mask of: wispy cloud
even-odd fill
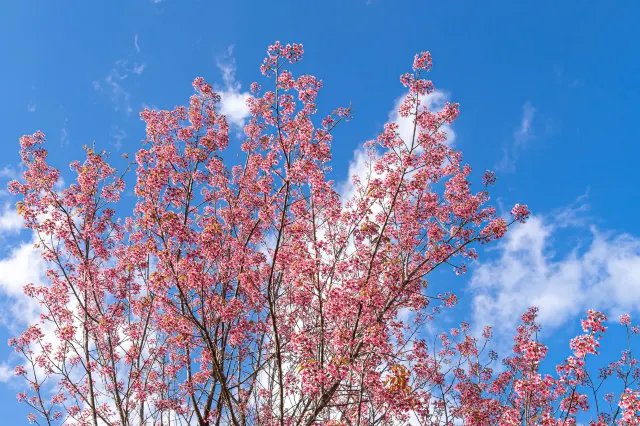
[[[125,88],[124,83],[132,74],[138,76],[142,74],[146,68],[146,64],[142,62],[133,62],[132,68],[129,68],[129,59],[125,57],[117,60],[108,75],[102,80],[96,80],[92,83],[94,90],[98,91],[109,95],[114,111],[123,111],[128,114],[134,111],[131,105],[131,93]],[[136,54],[140,54],[140,48],[138,42],[138,35],[134,35],[134,45]]]
[[[556,82],[556,84],[561,85],[565,85],[571,89],[575,89],[583,87],[585,83],[582,78],[574,78],[565,75],[565,71],[563,66],[558,64],[553,64],[553,72]]]
[[[139,63],[135,63],[133,68],[132,71],[134,74],[141,75],[143,72],[145,68],[145,64],[143,63],[137,64]]]
[[[37,107],[35,103],[32,102],[27,105],[27,110],[32,113],[36,111]]]
[[[532,125],[536,110],[528,101],[522,108],[523,111],[519,127],[517,129],[514,133],[512,142],[504,147],[504,154],[502,160],[494,166],[496,170],[507,173],[515,171],[516,164],[522,151],[526,146],[527,143],[535,137],[533,130]]]
[[[569,89],[570,88],[575,89],[580,88],[584,86],[584,80],[577,78],[573,80],[568,84]]]
[[[134,45],[136,52],[136,53],[140,53],[140,49],[138,41],[139,39],[138,34],[135,34],[134,39]]]
[[[583,195],[574,205],[545,216],[534,216],[525,224],[510,230],[498,247],[499,255],[495,260],[481,263],[473,273],[469,287],[473,293],[473,316],[477,326],[488,324],[495,327],[498,338],[507,341],[514,331],[520,315],[531,305],[539,307],[539,319],[548,331],[559,327],[590,309],[605,310],[612,318],[626,311],[640,312],[640,236],[627,234],[601,231],[583,219],[588,206]],[[569,253],[563,256],[557,255],[552,248],[552,242],[565,238],[565,232],[578,231],[581,239]]]
[[[121,74],[119,69],[125,65],[127,60],[121,60],[116,62],[116,65],[107,76],[102,84],[100,81],[93,81],[93,87],[96,91],[108,94],[110,98],[114,111],[119,111],[123,110],[128,114],[132,112],[131,101],[131,94],[122,87],[121,82],[127,78],[129,74]]]
[[[243,130],[246,120],[249,116],[249,109],[245,101],[250,97],[250,93],[245,91],[241,91],[241,84],[235,79],[236,67],[235,59],[233,56],[234,45],[230,45],[225,56],[216,58],[216,65],[222,74],[224,87],[216,87],[217,92],[220,94],[221,98],[220,112],[226,116],[229,123],[239,132]]]
[[[124,109],[128,115],[132,110],[131,104],[130,102],[131,94],[121,86],[119,82],[115,79],[113,75],[109,75],[105,80],[109,88],[111,100],[113,104],[115,112]]]
[[[11,166],[7,165],[0,169],[0,178],[12,179],[16,179],[18,176],[18,174],[15,169]]]
[[[515,139],[517,144],[522,144],[528,138],[531,136],[531,126],[535,112],[535,108],[529,103],[526,103],[523,107],[523,114],[519,130],[515,134]]]
[[[117,151],[120,151],[123,145],[122,141],[128,137],[127,133],[117,125],[113,125],[110,134],[112,141],[112,143]]]
[[[61,130],[60,137],[60,142],[61,146],[65,146],[69,145],[70,140],[69,139],[68,122],[68,118],[65,118],[63,126]]]

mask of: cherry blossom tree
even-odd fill
[[[401,138],[397,123],[387,123],[377,139],[366,143],[370,170],[353,178],[353,197],[343,199],[330,179],[331,147],[337,125],[352,118],[350,108],[340,108],[318,120],[315,101],[323,82],[310,75],[295,76],[285,67],[302,59],[303,46],[275,44],[269,50],[260,71],[270,83],[268,91],[253,82],[248,105],[252,117],[244,129],[241,162],[231,168],[224,154],[229,142],[230,126],[218,110],[220,98],[202,78],[195,79],[190,103],[170,111],[142,111],[147,137],[123,173],[111,166],[109,154],[86,146],[86,159],[70,163],[76,181],[61,191],[57,184],[61,172],[48,163],[43,133],[21,138],[21,156],[26,169],[22,180],[10,183],[11,192],[22,197],[17,207],[48,266],[46,286],[25,285],[25,293],[41,305],[40,321],[9,342],[25,361],[15,370],[29,385],[17,398],[33,408],[28,420],[39,424],[96,425],[402,425],[576,424],[576,414],[588,406],[587,387],[600,404],[596,380],[586,373],[584,358],[596,352],[605,317],[592,311],[583,325],[586,334],[571,341],[574,354],[558,367],[556,378],[538,373],[547,350],[538,340],[534,309],[524,315],[511,358],[505,358],[501,373],[489,366],[498,356],[483,353],[492,331],[473,337],[467,323],[430,343],[421,330],[443,308],[457,304],[451,292],[433,293],[428,284],[429,273],[442,266],[464,274],[466,261],[478,258],[474,246],[501,238],[511,224],[527,220],[528,207],[516,204],[508,221],[489,206],[487,188],[496,180],[491,172],[484,173],[479,191],[471,191],[471,169],[447,142],[443,128],[458,117],[459,105],[448,103],[439,111],[431,111],[424,100],[435,88],[425,77],[432,65],[428,51],[415,56],[412,72],[400,77],[408,93],[398,112],[413,123],[411,139]],[[593,424],[639,424],[640,393],[632,388],[639,374],[630,350],[601,376],[619,375],[626,388],[620,395],[609,395],[610,411],[598,406]],[[122,210],[126,174],[136,175],[134,211],[123,220],[116,217]],[[626,316],[621,320],[631,336],[636,331]]]

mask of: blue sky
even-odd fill
[[[326,112],[352,102],[355,119],[341,128],[334,144],[334,179],[346,181],[358,146],[381,130],[403,89],[397,77],[410,68],[414,53],[430,49],[435,60],[431,78],[440,91],[438,101],[447,99],[461,103],[461,117],[453,124],[454,143],[477,172],[495,168],[499,178],[492,200],[508,209],[516,202],[529,203],[534,219],[483,254],[466,277],[457,278],[448,272],[438,275],[440,287],[457,289],[462,303],[441,321],[497,322],[502,333],[532,301],[539,304],[552,351],[566,357],[569,333],[578,331],[578,315],[591,306],[616,315],[623,310],[640,315],[640,226],[636,217],[640,204],[640,187],[637,175],[640,133],[636,117],[640,100],[640,55],[636,54],[640,30],[635,24],[640,6],[632,1],[608,2],[602,1],[472,2],[353,0],[315,2],[277,1],[132,0],[79,2],[4,2],[0,16],[0,56],[5,64],[0,70],[0,186],[19,171],[18,137],[41,129],[48,136],[52,162],[67,173],[66,163],[81,156],[83,145],[93,143],[114,153],[135,152],[145,134],[138,113],[145,105],[164,109],[188,102],[193,77],[202,76],[226,94],[229,115],[239,125],[244,118],[241,101],[251,82],[259,78],[259,67],[267,46],[275,41],[304,43],[306,57],[293,73],[312,73],[324,81],[318,107]],[[19,224],[10,208],[16,200],[0,192],[0,296],[3,306],[1,339],[22,328],[20,286],[27,280],[37,280],[39,272],[28,249],[30,234],[16,230]],[[0,398],[5,425],[24,422],[24,407],[15,404],[16,382],[9,376],[17,359],[0,344]],[[495,343],[505,348],[507,337]]]

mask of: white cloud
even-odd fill
[[[564,235],[558,233],[584,229],[584,224],[577,220],[576,210],[584,210],[584,203],[576,208],[571,208],[549,216],[534,216],[525,224],[512,228],[498,246],[499,254],[497,259],[481,264],[472,275],[470,287],[474,294],[473,303],[474,324],[479,328],[486,324],[495,326],[497,335],[505,337],[514,333],[520,316],[530,305],[539,307],[539,321],[547,329],[556,328],[581,315],[589,309],[600,309],[613,318],[624,312],[640,312],[640,238],[626,233],[613,233],[601,232],[591,225],[588,238],[565,255],[557,255],[551,248],[556,236],[564,241]]]
[[[105,81],[114,110],[117,111],[123,109],[128,113],[132,112],[130,101],[131,96],[129,92],[124,89],[116,79],[117,78],[121,80],[127,77],[126,75],[123,77],[119,75],[114,71],[103,80]],[[98,91],[103,91],[102,85],[98,82],[94,80],[93,85],[94,89]]]
[[[25,295],[23,289],[26,284],[33,284],[37,286],[47,285],[48,280],[46,274],[47,264],[41,256],[41,251],[35,248],[34,243],[38,240],[34,232],[30,241],[23,241],[15,246],[9,248],[9,253],[0,260],[0,324],[4,325],[13,336],[19,335],[27,326],[40,323],[40,316],[44,310],[36,300]],[[12,377],[16,377],[10,364],[13,364],[12,360],[18,364],[26,364],[23,355],[11,354],[6,361],[0,362],[0,382],[10,381]],[[55,326],[51,321],[39,325],[44,335],[43,341],[52,344],[54,349],[60,344],[55,332]],[[44,372],[42,368],[38,366],[35,371],[41,378]],[[72,300],[67,306],[73,310],[76,303]],[[49,382],[46,390],[53,390],[53,382]],[[34,349],[36,356],[39,351],[38,347]],[[4,236],[1,230],[0,236]]]
[[[340,184],[338,188],[343,200],[349,200],[355,193],[356,189],[352,181],[353,176],[357,176],[360,180],[364,182],[368,174],[372,178],[381,177],[370,168],[370,160],[366,151],[362,148],[359,148],[354,151],[353,158],[349,164],[347,179]],[[398,124],[398,132],[401,138],[409,145],[413,136],[414,123],[413,122],[413,117],[402,117],[398,112],[399,108],[406,96],[404,95],[395,100],[393,106],[388,115],[388,122],[394,122]],[[421,105],[427,106],[430,111],[440,111],[444,106],[448,97],[447,92],[436,90],[430,94],[420,97]],[[447,136],[447,144],[451,146],[455,140],[455,133],[449,125],[445,124],[440,128]]]
[[[135,34],[134,39],[134,45],[136,52],[136,53],[140,53],[140,48],[138,42],[138,34]]]
[[[220,112],[226,116],[230,124],[235,126],[241,129],[244,128],[246,118],[249,116],[249,111],[245,102],[249,95],[247,92],[241,93],[230,90],[226,90],[220,93],[221,97],[221,107]]]
[[[9,366],[6,362],[2,362],[1,364],[0,362],[0,382],[6,383],[7,382],[16,377],[13,367]]]
[[[68,122],[68,118],[65,118],[63,127],[61,130],[60,138],[60,142],[61,146],[65,146],[69,145],[70,140],[69,142]]]
[[[9,329],[10,334],[17,335],[23,331],[26,326],[39,323],[40,313],[44,310],[35,300],[28,297],[23,293],[24,284],[32,283],[37,286],[46,285],[49,281],[46,275],[47,264],[41,256],[41,250],[35,248],[33,244],[39,239],[33,232],[29,240],[17,242],[14,246],[5,246],[6,252],[0,256],[0,323]],[[22,355],[9,355],[7,360],[0,362],[0,382],[8,382],[15,376],[12,365],[16,363],[24,365],[25,361]],[[5,220],[4,216],[11,216],[16,213],[9,214],[9,206],[5,204],[5,212],[0,219],[0,238],[5,237],[17,227],[18,223],[13,217],[9,220]],[[44,334],[44,341],[53,344],[54,351],[59,343],[55,330],[55,325],[51,322],[46,322],[40,326]],[[60,376],[54,376],[53,380],[49,380],[44,392],[57,390],[57,380]],[[124,374],[126,370],[120,362],[118,372],[121,381],[126,383],[127,378]],[[96,386],[99,393],[106,394],[104,381],[97,380]],[[78,381],[82,379],[80,370],[71,370],[72,377]],[[70,310],[74,311],[78,309],[76,300],[72,299],[67,306]],[[44,373],[41,367],[36,367],[37,376],[43,377]],[[120,356],[128,343],[125,342],[123,346],[119,346]],[[79,327],[75,338],[81,340]],[[39,354],[39,349],[34,346],[35,355]],[[74,325],[78,326],[80,322],[76,320]],[[110,403],[107,398],[106,403]]]
[[[532,124],[536,111],[536,109],[528,102],[523,105],[523,111],[519,128],[514,132],[512,144],[504,147],[503,157],[500,162],[495,165],[495,169],[502,172],[513,172],[515,169],[516,163],[522,151],[528,142],[535,137],[533,133]]]
[[[62,192],[65,188],[65,183],[64,179],[62,175],[60,175],[57,180],[53,187],[55,191],[59,192],[58,193]]]
[[[361,148],[354,151],[353,158],[349,163],[347,179],[338,186],[338,191],[341,195],[343,202],[352,199],[356,194],[357,189],[353,182],[353,178],[355,177],[364,182],[369,175],[371,179],[380,176],[375,172],[371,166],[371,161],[368,154],[364,149]]]
[[[22,217],[18,214],[15,208],[8,203],[5,203],[2,210],[0,214],[0,234],[14,234],[18,232],[23,229],[23,221]]]
[[[142,109],[147,109],[156,111],[160,109],[157,105],[153,104],[142,103]]]
[[[30,238],[23,240],[16,240],[12,245],[6,244],[0,258],[0,323],[6,327],[11,335],[19,335],[27,326],[40,323],[40,315],[44,310],[37,301],[25,295],[23,290],[26,284],[33,284],[37,286],[43,286],[49,282],[46,271],[49,266],[41,255],[42,251],[33,245],[40,240],[35,232],[31,232]],[[5,212],[0,220],[0,238],[6,238],[18,229],[18,225],[22,226],[22,218],[16,218],[17,214],[5,205]],[[55,346],[59,340],[55,334],[55,327],[53,323],[48,322],[40,325],[44,335],[44,340],[51,343]],[[9,363],[0,361],[0,382],[9,380]],[[39,219],[41,223],[46,217],[50,217],[49,213],[39,214]],[[64,183],[60,178],[56,184],[58,191]],[[73,309],[75,302],[71,301],[68,306]],[[43,374],[41,368],[37,366],[38,374]],[[23,361],[19,363],[24,363],[23,356],[17,356]],[[10,362],[15,356],[9,356]]]
[[[32,102],[27,105],[27,110],[32,113],[36,111],[37,108],[35,103]]]
[[[384,176],[376,172],[373,167],[376,158],[380,156],[381,152],[377,151],[373,153],[374,159],[370,159],[370,154],[363,146],[354,151],[353,157],[349,164],[347,175],[347,179],[338,184],[336,189],[340,194],[343,207],[348,208],[349,204],[357,196],[360,185],[365,186],[373,179],[383,179]],[[398,126],[397,132],[406,144],[411,146],[414,126],[412,117],[401,117],[398,110],[407,95],[403,95],[394,101],[393,107],[388,114],[388,122],[395,122]],[[420,98],[421,105],[425,106],[432,112],[441,111],[445,104],[448,96],[445,92],[437,90]],[[368,221],[376,222],[377,216],[383,209],[381,203],[372,203],[369,207]],[[455,134],[449,125],[445,124],[440,127],[447,136],[447,144],[452,145],[455,139]],[[346,247],[346,253],[351,253],[355,247],[352,239]],[[404,319],[408,319],[407,312],[401,312],[400,316]],[[420,152],[421,146],[414,150]]]
[[[401,138],[409,145],[411,141],[413,134],[414,125],[412,116],[406,117],[402,117],[397,111],[407,95],[404,95],[395,101],[394,107],[389,114],[388,122],[395,122],[399,125],[398,132]],[[430,111],[441,111],[445,105],[448,98],[448,94],[440,90],[436,90],[429,94],[419,98],[422,105],[426,106]],[[447,145],[452,146],[455,140],[455,134],[449,125],[445,124],[440,128],[447,136]]]
[[[114,125],[111,130],[110,134],[112,141],[113,139],[113,144],[116,149],[116,151],[120,151],[122,147],[122,141],[128,137],[127,133],[117,125]]]
[[[520,127],[514,136],[517,144],[521,144],[530,136],[531,130],[531,124],[536,110],[530,103],[526,103],[523,107],[523,115],[521,121]]]
[[[134,62],[132,69],[126,67],[130,60],[123,58],[116,61],[113,68],[105,78],[103,82],[96,80],[92,84],[95,91],[109,94],[114,111],[119,111],[123,110],[128,114],[132,113],[133,109],[131,105],[131,93],[123,86],[123,82],[132,74],[140,76],[147,66],[143,63]],[[137,36],[134,39],[134,44],[138,49]]]
[[[17,179],[18,175],[14,168],[10,166],[4,166],[0,171],[0,178],[13,179]]]
[[[0,292],[10,299],[9,308],[3,309],[0,320],[10,328],[37,322],[40,309],[36,302],[24,295],[23,288],[25,284],[32,283],[38,285],[44,282],[46,275],[46,266],[39,253],[33,246],[34,241],[28,241],[15,246],[7,256],[0,260]]]
[[[233,56],[233,44],[228,49],[227,55],[221,58],[216,58],[216,65],[222,73],[224,88],[215,88],[221,97],[220,112],[225,115],[230,125],[235,127],[239,132],[243,130],[246,120],[249,116],[249,109],[245,101],[250,97],[250,92],[242,91],[240,83],[236,81],[235,76],[236,68],[235,59]]]
[[[145,64],[143,63],[140,64],[136,63],[135,65],[134,63],[134,67],[132,70],[133,73],[139,75],[141,75],[143,72],[145,68]]]

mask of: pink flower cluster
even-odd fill
[[[417,332],[444,309],[457,305],[458,297],[446,289],[435,296],[429,285],[430,273],[445,264],[461,275],[467,271],[465,262],[478,256],[473,245],[500,239],[515,222],[523,222],[531,215],[526,205],[516,205],[509,220],[498,216],[489,204],[488,186],[496,182],[494,173],[484,173],[480,190],[472,190],[472,169],[447,142],[443,127],[456,119],[460,111],[454,102],[435,112],[423,100],[436,86],[421,75],[433,66],[428,51],[414,57],[413,72],[400,77],[408,92],[397,112],[414,124],[410,138],[400,133],[398,123],[388,123],[378,137],[366,144],[368,172],[354,177],[350,193],[341,195],[330,178],[332,145],[340,124],[351,120],[351,108],[337,108],[330,115],[318,116],[316,100],[323,82],[311,75],[296,75],[285,67],[303,59],[303,46],[276,43],[268,48],[261,70],[266,82],[252,84],[247,105],[252,116],[243,130],[241,162],[231,167],[223,157],[232,140],[226,117],[220,113],[220,97],[203,78],[195,78],[189,103],[169,111],[142,110],[147,135],[141,147],[116,170],[109,153],[86,146],[84,159],[70,164],[76,179],[62,190],[58,184],[60,172],[48,163],[43,133],[21,138],[21,157],[26,169],[22,180],[10,183],[10,191],[23,199],[16,209],[38,238],[37,246],[48,266],[46,285],[25,285],[25,293],[41,305],[41,320],[8,343],[25,359],[14,371],[27,383],[17,400],[30,405],[29,421],[52,425],[147,425],[172,424],[281,426],[288,425],[392,425],[418,418],[421,424],[520,425],[576,424],[577,414],[593,406],[584,387],[598,389],[585,367],[587,358],[597,354],[606,317],[591,310],[582,325],[586,333],[571,340],[572,354],[557,369],[557,378],[539,372],[549,350],[537,340],[536,309],[525,312],[516,336],[513,356],[504,359],[504,372],[493,371],[497,353],[483,354],[492,329],[486,328],[476,335],[469,323],[462,323],[431,346]],[[638,393],[630,388],[639,375],[630,349],[602,374],[626,378],[624,393],[609,399],[620,403],[617,414],[598,410],[593,424],[636,424]],[[131,175],[136,206],[123,220],[120,198]],[[621,321],[630,337],[637,329],[626,315]]]

